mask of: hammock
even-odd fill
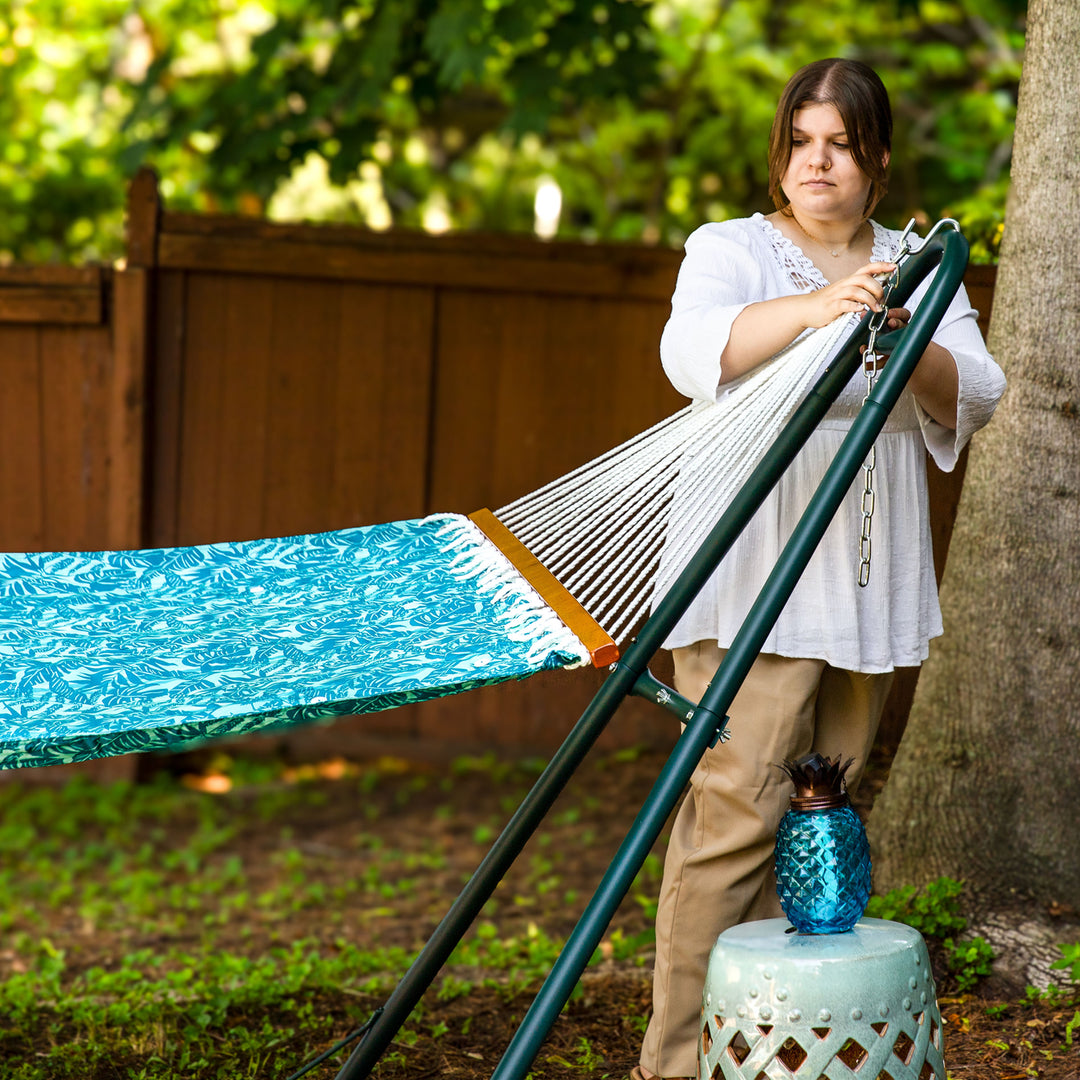
[[[177,750],[199,740],[265,731],[301,722],[372,712],[533,674],[543,669],[612,663],[623,640],[676,576],[800,399],[853,320],[845,317],[800,339],[730,389],[716,404],[694,404],[584,467],[493,514],[451,515],[291,538],[140,551],[0,555],[0,768],[49,765],[137,751]],[[667,514],[681,484],[710,493],[673,524]]]
[[[471,520],[454,514],[426,519],[274,540],[140,551],[0,555],[0,767],[49,765],[137,751],[179,749],[197,740],[269,730],[290,724],[365,713],[589,661],[588,649]]]
[[[767,450],[826,363],[859,319],[845,314],[819,330],[807,332],[768,361],[729,386],[717,402],[696,402],[604,455],[497,511],[498,518],[618,642],[623,642],[665,594]]]

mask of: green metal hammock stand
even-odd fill
[[[647,664],[861,363],[860,347],[869,340],[872,315],[864,318],[778,436],[611,673],[388,1000],[364,1026],[303,1069],[296,1077],[362,1035],[337,1080],[367,1077],[618,708],[629,695],[645,697],[676,713],[685,723],[684,730],[597,889],[497,1067],[491,1080],[522,1080],[659,835],[705,749],[725,737],[727,710],[830,522],[907,383],[964,276],[969,247],[953,221],[939,223],[916,253],[903,263],[891,298],[901,305],[936,266],[939,270],[906,329],[890,337],[891,357],[749,613],[700,703],[696,707],[651,676]]]
[[[935,267],[939,269],[905,332],[891,336],[892,355],[702,700],[696,707],[654,679],[646,665],[860,365],[860,352],[884,317],[864,317],[752,470],[749,459],[726,479],[735,495],[691,558],[620,660],[615,643],[584,606],[598,586],[572,593],[492,514],[450,515],[301,537],[130,552],[0,554],[0,768],[47,765],[135,751],[176,749],[199,740],[378,710],[532,674],[545,668],[611,664],[610,675],[385,1005],[368,1024],[322,1055],[322,1060],[364,1035],[339,1075],[344,1079],[367,1076],[625,698],[641,695],[676,713],[687,725],[617,855],[493,1076],[500,1080],[523,1077],[707,746],[724,736],[729,706],[962,280],[968,252],[962,235],[937,228],[902,265],[890,296],[902,304]],[[615,498],[613,477],[601,482],[600,509],[619,534],[621,562],[601,552],[607,578],[649,570],[637,548],[656,556],[656,499],[642,494],[650,536],[622,534],[624,507],[638,492],[636,479]],[[634,453],[659,430],[665,454],[672,438],[695,439],[699,416],[679,414],[629,443]],[[597,533],[591,521],[570,516],[574,529],[553,531],[576,548],[581,531]],[[616,614],[624,628],[638,619],[634,607]],[[623,474],[637,470],[637,457],[619,461]],[[603,474],[610,456],[588,467]],[[581,546],[595,552],[597,535]]]

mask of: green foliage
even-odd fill
[[[884,896],[871,896],[865,913],[871,917],[901,922],[912,927],[925,936],[941,939],[950,938],[966,929],[967,921],[960,912],[959,899],[963,891],[962,883],[943,877],[927,884],[921,891],[912,885],[893,890]]]
[[[383,834],[338,832],[332,845],[320,848],[310,823],[351,815],[377,792],[383,816],[439,787],[437,778],[393,760],[340,770],[333,793],[315,770],[235,761],[218,754],[209,768],[232,779],[233,788],[211,797],[163,775],[151,783],[101,786],[76,780],[59,789],[0,786],[0,928],[4,941],[0,962],[0,1060],[21,1062],[11,1075],[23,1080],[101,1075],[220,1078],[285,1077],[367,1017],[385,999],[411,961],[416,941],[396,945],[366,925],[405,926],[445,888],[447,905],[459,884],[440,821],[429,834],[387,825]],[[538,844],[523,870],[502,928],[486,918],[458,947],[436,990],[439,1003],[493,990],[504,998],[538,987],[565,945],[563,937],[530,921],[530,905],[566,890],[565,870],[577,849]],[[490,757],[456,760],[445,775],[494,790],[523,784],[542,770],[542,762],[513,763]],[[384,1062],[427,1040],[468,1032],[469,1020],[434,1018],[418,1011]],[[643,962],[652,947],[652,932],[615,929],[593,959]],[[582,836],[594,795],[566,792],[561,827]],[[659,868],[654,860],[634,887],[654,891]],[[571,1054],[575,1069],[595,1058],[584,1043]]]
[[[73,5],[58,0],[10,1],[0,23],[0,255],[34,262],[62,258],[74,253],[91,258],[117,251],[120,241],[119,213],[124,194],[122,177],[117,171],[114,158],[125,101],[117,36],[127,3],[122,0],[100,0],[88,5]]]
[[[1077,1033],[1080,1032],[1080,1010],[1078,1010],[1067,1024],[1066,1026],[1065,1047],[1071,1049],[1074,1043],[1077,1039]]]
[[[945,941],[949,965],[956,979],[958,991],[963,992],[973,988],[983,978],[991,975],[994,958],[993,947],[981,936],[969,940],[957,942],[950,938]]]
[[[504,158],[517,156],[526,135],[545,131],[556,115],[573,115],[609,98],[624,100],[655,81],[647,26],[648,5],[639,0],[606,0],[591,6],[556,0],[395,0],[348,2],[325,0],[294,4],[264,3],[274,21],[248,40],[238,59],[222,56],[214,67],[178,80],[173,73],[184,60],[183,38],[171,41],[141,84],[125,130],[132,135],[121,160],[127,170],[182,147],[218,205],[230,210],[265,206],[288,178],[311,162],[336,186],[369,180],[368,194],[353,188],[361,206],[344,204],[336,216],[421,225],[427,212],[451,202],[454,223],[512,228]],[[208,40],[215,28],[204,21],[203,32]]]
[[[1051,965],[1052,969],[1069,971],[1068,980],[1080,988],[1080,942],[1067,944],[1059,944],[1058,947],[1063,955]]]
[[[678,243],[700,222],[767,208],[765,151],[773,107],[786,77],[800,64],[829,54],[864,58],[880,71],[893,97],[897,132],[892,189],[877,216],[888,224],[958,215],[980,259],[995,255],[1007,182],[1026,6],[1021,0],[702,0],[391,0],[7,0],[11,20],[0,20],[0,260],[93,259],[120,254],[125,183],[142,163],[156,166],[169,207],[414,227],[528,231],[534,228],[534,197],[541,180],[554,178],[562,192],[561,236]]]
[[[1002,177],[992,183],[980,187],[971,194],[945,207],[942,216],[955,217],[971,245],[970,262],[984,264],[997,262],[1004,229],[1005,203],[1009,185],[1007,177]]]
[[[924,935],[941,941],[950,968],[961,992],[971,989],[981,979],[991,973],[994,956],[992,946],[982,937],[961,938],[967,927],[967,919],[962,915],[959,901],[964,888],[961,882],[943,877],[927,884],[922,890],[909,886],[894,890],[883,896],[871,896],[865,913],[871,917],[894,920],[911,926]]]

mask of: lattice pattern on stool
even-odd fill
[[[881,920],[862,920],[850,934],[788,936],[786,920],[768,920],[731,929],[720,936],[710,961],[704,995],[699,1060],[702,1080],[944,1080],[942,1029],[925,942],[913,929]]]
[[[850,1034],[850,1024],[842,1028],[752,1024],[716,1015],[706,1018],[702,1026],[702,1051],[709,1070],[702,1074],[702,1080],[814,1080],[825,1077],[829,1080],[929,1080],[944,1075],[940,1021],[928,1010],[905,1017],[904,1022],[867,1025],[867,1034],[860,1039]]]

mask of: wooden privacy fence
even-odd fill
[[[585,245],[507,236],[376,234],[358,228],[278,225],[255,220],[175,214],[162,210],[153,173],[138,175],[130,191],[127,254],[123,267],[13,269],[0,273],[0,548],[26,550],[163,546],[292,534],[503,505],[644,429],[684,404],[660,371],[657,347],[682,253],[633,245]],[[550,748],[559,742],[596,689],[601,674],[553,672],[530,680],[277,737],[292,753],[363,752],[388,745],[420,755],[437,745]],[[622,709],[604,738],[607,745],[670,745],[676,734],[664,714],[636,700]],[[932,475],[936,553],[942,568],[958,497],[960,476]],[[882,737],[896,742],[914,687],[913,674],[899,679]],[[989,315],[993,271],[972,267],[967,282],[985,322]]]

